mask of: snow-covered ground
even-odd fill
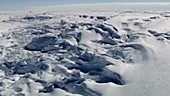
[[[0,95],[5,96],[169,96],[170,82],[170,23],[170,12],[166,11],[105,11],[99,11],[93,11],[56,11],[44,11],[39,12],[35,11],[23,12],[1,12],[0,15],[0,89]]]

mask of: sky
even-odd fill
[[[23,9],[31,7],[35,7],[50,6],[58,5],[73,4],[87,4],[91,3],[89,4],[96,3],[110,3],[114,2],[112,3],[117,2],[170,2],[169,0],[137,0],[139,1],[135,0],[0,0],[0,9],[1,11],[12,10]]]

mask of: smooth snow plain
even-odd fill
[[[1,96],[169,96],[170,82],[170,23],[170,12],[166,11],[105,11],[99,11],[95,9],[95,11],[53,11],[44,11],[39,12],[35,11],[21,12],[1,12],[0,17],[0,93]]]

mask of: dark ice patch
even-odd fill
[[[25,20],[30,20],[28,21],[33,20],[43,20],[52,19],[53,17],[52,16],[44,15],[38,15],[34,16],[26,16],[22,18]]]
[[[49,85],[45,87],[42,89],[38,91],[41,93],[50,93],[54,91],[54,87],[51,85]]]
[[[148,30],[148,32],[157,37],[158,36],[162,35],[163,34],[156,32],[158,31]]]
[[[97,16],[96,18],[99,20],[103,20],[104,21],[108,20],[108,18],[104,16]]]
[[[6,65],[4,66],[4,70],[7,76],[8,75],[17,74],[21,74],[32,73],[33,74],[39,71],[43,71],[47,70],[49,66],[46,64],[42,63],[41,59],[42,60],[41,58],[34,57],[36,58],[27,59],[17,62],[6,62],[2,65]]]
[[[117,59],[125,59],[125,56],[122,49],[120,48],[115,48],[113,49],[108,51],[107,54],[111,56],[112,58]]]
[[[97,25],[96,26],[96,27],[102,29],[103,31],[107,31],[109,35],[113,38],[120,38],[120,37],[117,33],[117,31],[103,24],[99,24]]]
[[[98,41],[98,43],[107,44],[113,45],[117,45],[117,42],[109,38],[103,38],[102,40]]]
[[[85,53],[81,55],[75,60],[76,64],[70,66],[66,66],[67,68],[72,69],[76,69],[82,71],[80,72],[89,73],[89,72],[94,70],[99,71],[103,69],[101,68],[105,68],[103,67],[110,65],[111,63],[105,59],[99,56],[94,55],[96,54],[90,54],[92,53],[85,52]]]
[[[56,41],[56,37],[50,36],[45,36],[43,37],[35,38],[23,48],[27,49],[25,50],[34,51],[42,51],[46,48],[50,46],[50,49],[52,45],[53,46],[54,45]]]
[[[102,95],[98,93],[93,91],[86,87],[86,85],[82,83],[83,84],[75,84],[69,83],[71,84],[65,84],[61,82],[55,82],[53,83],[54,87],[55,88],[59,88],[71,93],[75,94],[79,94],[85,96],[100,96]]]
[[[115,72],[110,71],[109,69],[105,68],[105,69],[100,70],[102,71],[92,71],[88,74],[90,75],[95,78],[92,78],[98,83],[109,83],[109,82],[119,85],[124,85],[125,83],[125,82],[119,74]]]

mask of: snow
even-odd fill
[[[108,10],[102,11],[92,10],[94,9],[82,11],[54,11],[54,6],[52,11],[46,10],[42,11],[22,12],[12,12],[1,14],[0,15],[0,40],[0,95],[5,96],[56,96],[54,95],[61,96],[169,96],[170,82],[170,65],[169,61],[170,53],[170,13],[166,11],[114,11]],[[98,4],[92,7],[97,9]],[[143,6],[146,4],[136,4]],[[87,5],[91,7],[93,5]],[[107,4],[102,4],[106,6]]]

